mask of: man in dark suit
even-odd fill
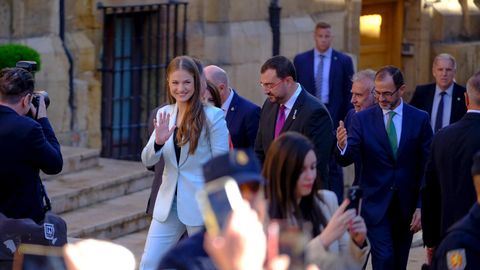
[[[266,61],[261,68],[260,81],[267,98],[263,105],[260,118],[260,127],[256,138],[255,147],[255,151],[262,163],[269,148],[273,140],[281,133],[287,131],[296,131],[303,134],[313,142],[318,161],[317,170],[317,184],[323,184],[323,186],[328,186],[328,165],[332,150],[334,139],[332,122],[328,111],[321,102],[306,91],[301,85],[296,82],[296,73],[295,68],[290,60],[283,56],[275,56]]]
[[[480,72],[478,72],[468,80],[465,98],[468,111],[459,121],[442,129],[435,135],[432,145],[429,161],[427,165],[425,185],[422,192],[422,218],[424,243],[429,248],[434,248],[438,245],[449,227],[466,215],[476,199],[475,190],[471,180],[470,168],[472,167],[472,157],[480,148]]]
[[[374,94],[378,105],[354,114],[347,144],[347,134],[345,128],[340,126],[337,130],[338,144],[337,155],[341,162],[350,162],[357,159],[362,160],[362,171],[360,175],[360,185],[364,192],[364,196],[361,212],[367,225],[369,239],[371,243],[372,261],[373,269],[406,269],[409,252],[413,233],[421,229],[421,218],[419,193],[424,174],[424,169],[428,156],[432,136],[432,132],[427,113],[404,103],[402,97],[406,88],[401,71],[397,67],[387,66],[382,68],[376,73]]]
[[[439,246],[436,252],[431,269],[480,269],[480,197],[480,152],[477,152],[474,157],[473,165],[471,169],[471,174],[473,177],[473,186],[475,187],[476,199],[467,214],[459,221],[452,226],[448,231],[448,233]]]
[[[233,89],[229,85],[229,78],[224,70],[217,66],[209,65],[204,70],[207,80],[216,85],[219,90],[223,109],[225,113],[225,118],[230,135],[231,141],[234,148],[253,148],[258,128],[260,113],[260,107],[242,97]]]
[[[11,218],[31,218],[37,223],[44,219],[44,207],[39,170],[47,174],[57,174],[62,170],[63,162],[59,144],[48,120],[43,96],[40,96],[38,109],[32,105],[34,86],[34,80],[32,74],[22,68],[7,68],[0,71],[0,121],[1,125],[0,132],[0,212]],[[29,111],[38,117],[34,119],[26,116]]]
[[[333,35],[330,23],[320,22],[316,25],[314,34],[315,46],[313,49],[299,54],[294,58],[294,63],[298,76],[298,81],[307,91],[321,100],[329,110],[335,129],[338,125],[340,120],[345,119],[347,113],[352,107],[350,102],[351,96],[351,88],[352,84],[351,79],[354,72],[353,64],[351,58],[347,55],[337,51],[332,48]],[[341,168],[332,157],[329,167],[330,186],[327,187],[335,192],[340,202],[343,198],[343,172]]]
[[[435,78],[435,83],[425,85],[417,86],[414,94],[409,104],[429,113],[432,127],[435,133],[440,129],[461,119],[466,112],[465,100],[464,96],[465,88],[454,82],[456,71],[456,62],[454,57],[443,52],[435,57],[432,68],[433,77]]]
[[[373,92],[374,88],[375,71],[369,69],[365,69],[357,72],[353,75],[352,80],[352,87],[351,91],[352,95],[351,102],[354,108],[349,111],[345,119],[344,123],[340,122],[340,125],[346,128],[347,132],[351,129],[351,121],[355,113],[362,111],[376,105],[374,96]],[[358,181],[361,171],[361,160],[354,160],[354,169],[355,173],[354,178],[353,185],[358,185],[359,181]],[[351,164],[342,164],[344,166]]]

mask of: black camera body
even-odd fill
[[[43,96],[46,108],[50,105],[50,100],[47,92],[45,91],[34,91],[32,101],[32,105],[38,110],[39,106],[40,96]],[[15,64],[17,68],[21,68],[26,70],[32,74],[33,77],[35,73],[37,70],[38,72],[38,67],[37,62],[33,61],[19,61]]]

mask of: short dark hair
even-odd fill
[[[331,25],[325,22],[318,22],[316,25],[315,30],[320,29],[330,29],[331,27]]]
[[[395,85],[396,89],[398,89],[405,84],[403,75],[400,69],[394,66],[390,65],[383,67],[379,69],[375,75],[375,80],[379,79],[382,80],[388,75],[391,76]]]
[[[261,71],[262,75],[266,70],[270,69],[274,69],[276,72],[277,76],[281,79],[283,79],[289,76],[291,76],[295,82],[297,80],[295,67],[294,66],[292,62],[287,58],[283,56],[274,56],[266,61],[263,65],[262,64]]]
[[[6,102],[10,104],[15,104],[19,102],[22,97],[28,94],[32,94],[34,90],[34,79],[32,74],[28,71],[22,68],[5,68],[0,71],[0,100]]]

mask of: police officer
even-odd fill
[[[434,256],[431,269],[453,269],[457,270],[470,269],[480,269],[480,151],[475,154],[472,169],[473,180],[477,196],[477,201],[466,216],[449,229],[446,236],[438,248]]]

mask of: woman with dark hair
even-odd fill
[[[187,56],[180,56],[173,59],[167,67],[168,96],[170,104],[159,109],[154,120],[154,130],[141,155],[143,164],[148,167],[155,165],[162,155],[165,162],[162,180],[155,202],[152,221],[149,230],[141,262],[140,269],[156,269],[161,258],[168,249],[176,243],[185,231],[190,235],[202,228],[203,222],[195,197],[195,192],[203,187],[202,165],[214,156],[228,152],[228,132],[222,110],[212,106],[205,106],[202,102],[202,79],[197,66],[193,59]]]
[[[218,108],[221,108],[222,105],[219,91],[216,85],[211,82],[212,81],[207,80],[207,91],[204,92],[203,98],[203,102],[207,104],[207,103]]]
[[[327,190],[317,190],[315,186],[317,158],[315,154],[313,144],[302,134],[294,132],[285,132],[276,139],[270,146],[264,163],[263,174],[268,181],[267,190],[267,197],[269,204],[269,214],[272,219],[286,219],[289,224],[301,227],[305,223],[309,221],[312,225],[312,234],[313,238],[309,244],[311,251],[315,252],[308,257],[314,257],[322,252],[311,248],[323,250],[349,258],[357,262],[359,268],[365,263],[369,249],[366,237],[366,226],[361,216],[357,215],[353,209],[344,211],[349,203],[347,198],[339,208],[335,193]]]

